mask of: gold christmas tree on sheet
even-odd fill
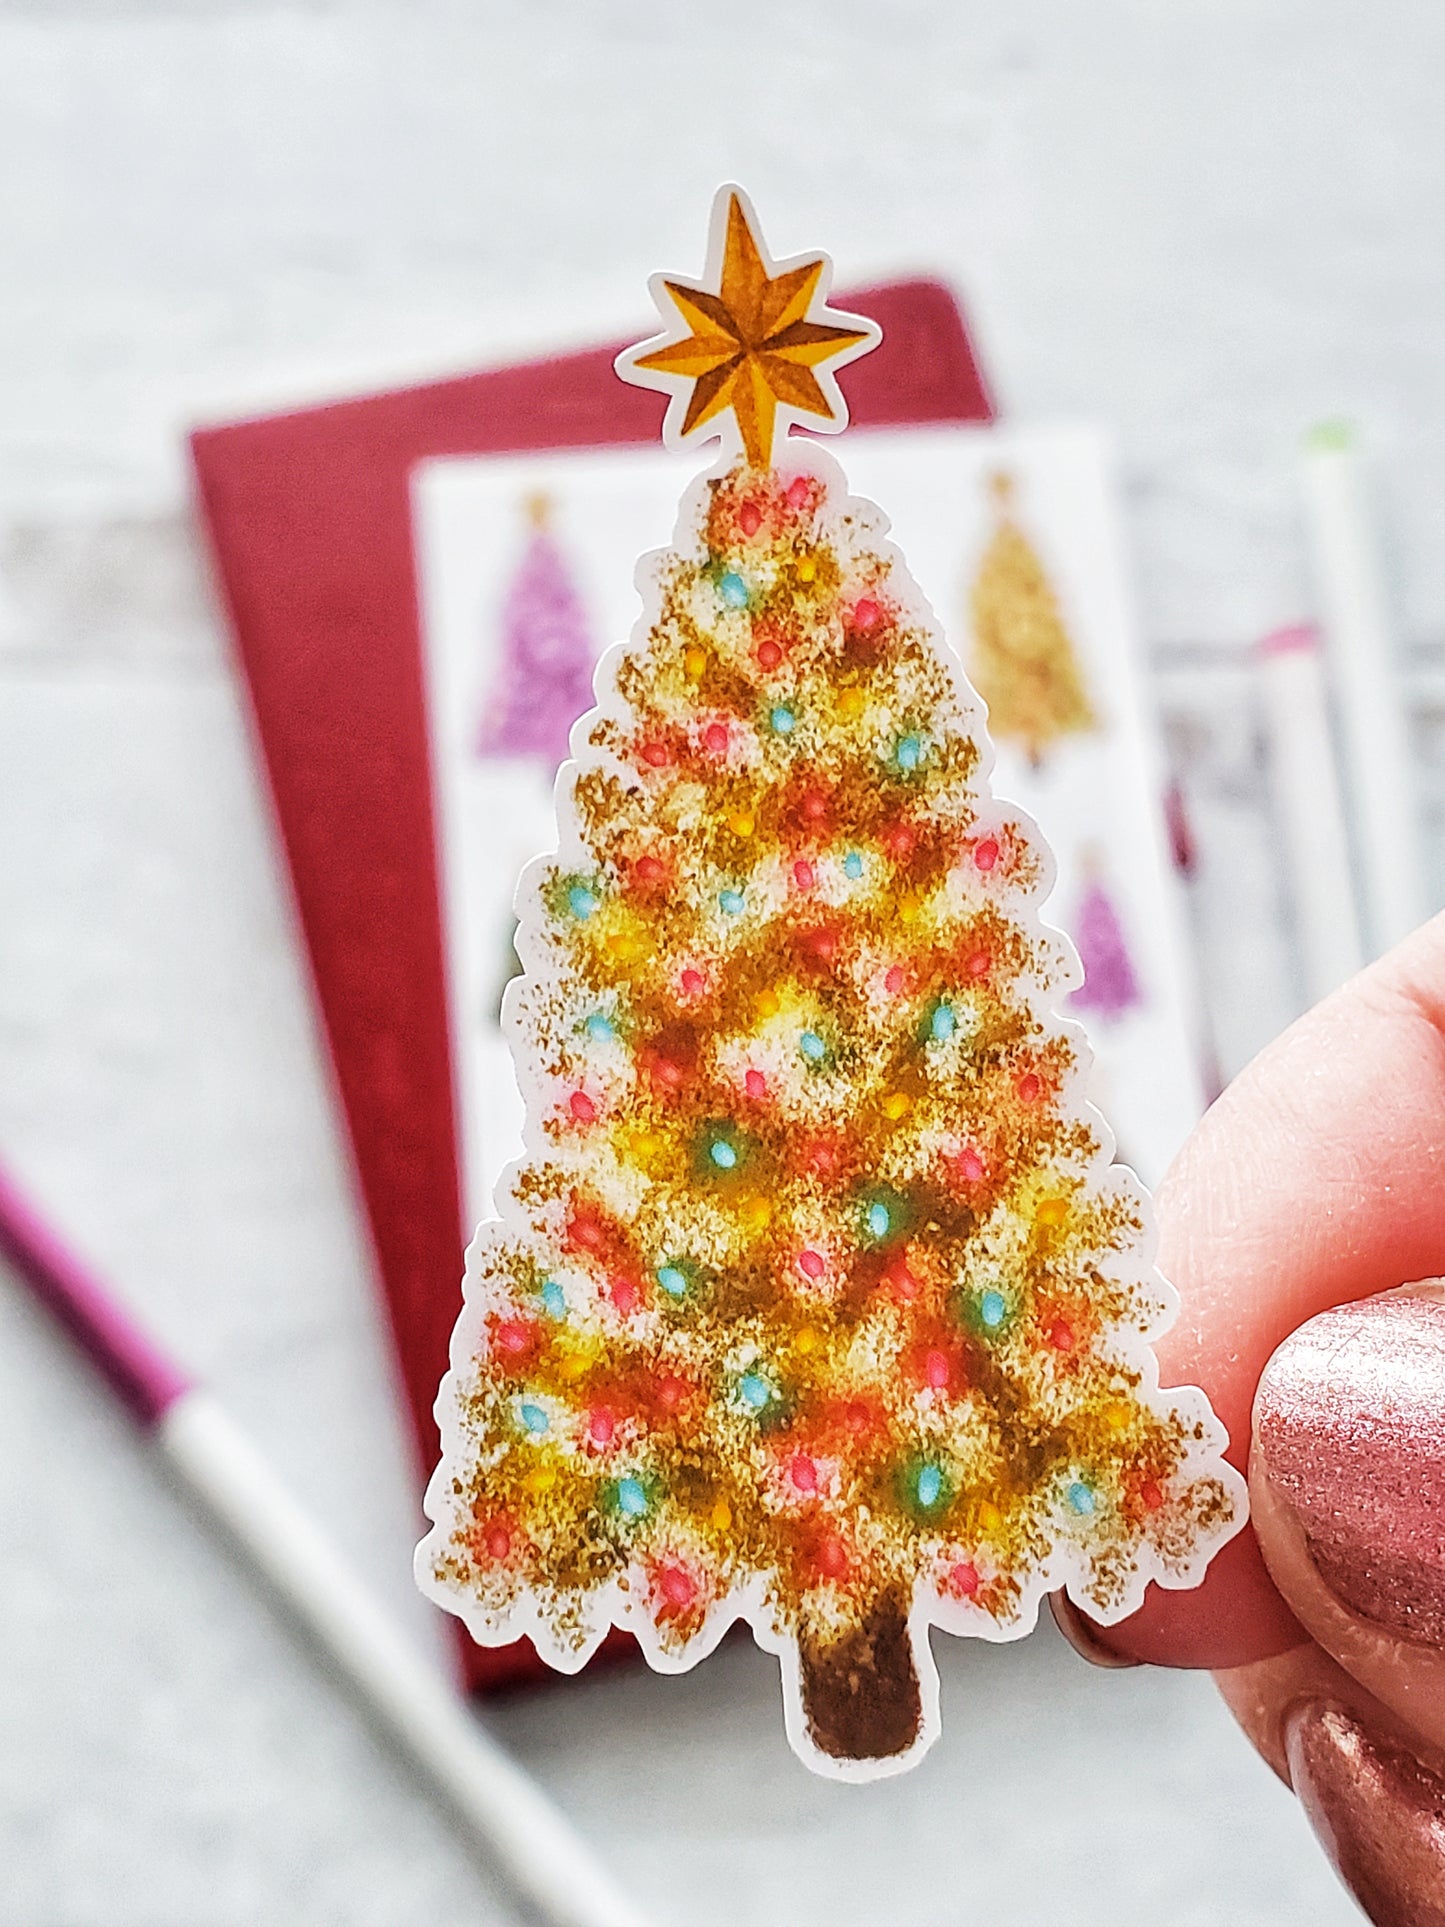
[[[859,1779],[911,1764],[938,1731],[929,1625],[1002,1639],[1027,1631],[1049,1586],[1108,1621],[1136,1608],[1148,1580],[1188,1585],[1244,1517],[1243,1490],[1202,1393],[1159,1390],[1149,1337],[1164,1325],[1171,1297],[1151,1268],[1145,1200],[1083,1097],[1086,1046],[1057,1008],[1080,977],[1069,947],[1038,920],[1052,868],[1032,826],[991,797],[979,710],[875,509],[854,497],[815,443],[776,440],[790,417],[841,427],[843,409],[829,370],[811,362],[817,393],[778,373],[767,289],[808,268],[806,322],[845,354],[877,338],[871,325],[823,308],[825,262],[768,264],[744,201],[724,194],[709,279],[724,291],[741,258],[763,323],[716,315],[710,353],[735,357],[735,453],[685,492],[675,542],[639,571],[645,610],[629,645],[608,656],[558,789],[558,852],[528,867],[519,890],[523,975],[509,991],[508,1018],[528,1107],[527,1150],[469,1252],[466,1298],[438,1408],[444,1444],[417,1569],[424,1588],[491,1644],[527,1635],[562,1670],[580,1667],[613,1623],[629,1627],[660,1670],[692,1666],[739,1616],[781,1661],[792,1744],[818,1771]],[[646,343],[626,371],[669,381],[676,438],[731,419],[687,413],[694,360]],[[690,327],[702,303],[664,287]]]
[[[1046,749],[1062,736],[1094,730],[1098,724],[1084,685],[1081,666],[1041,560],[1012,513],[1014,486],[1011,476],[999,472],[990,483],[998,520],[971,594],[973,648],[968,660],[971,679],[987,705],[989,730],[994,739],[1018,742],[1034,766],[1042,763]]]

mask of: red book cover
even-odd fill
[[[440,1452],[432,1410],[460,1303],[464,1251],[438,875],[435,850],[410,491],[412,467],[428,458],[656,443],[665,399],[623,384],[612,371],[620,344],[196,432],[190,442],[201,507],[250,702],[382,1283],[424,1476]],[[956,302],[945,286],[920,279],[839,295],[840,304],[880,322],[883,346],[843,377],[853,424],[878,427],[992,420],[992,408]],[[484,1650],[466,1645],[467,1682],[484,1688],[541,1670],[529,1647]]]

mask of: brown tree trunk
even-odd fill
[[[810,1735],[820,1751],[836,1759],[866,1760],[892,1757],[907,1750],[918,1739],[924,1714],[903,1596],[891,1592],[880,1596],[867,1611],[860,1626],[833,1638],[802,1632],[799,1639],[802,1703]]]

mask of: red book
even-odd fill
[[[464,1253],[444,962],[409,489],[412,467],[426,458],[657,443],[665,399],[619,382],[612,370],[622,344],[195,432],[191,446],[202,511],[250,700],[390,1318],[424,1477],[440,1455],[432,1408],[459,1305]],[[993,411],[953,295],[936,281],[909,281],[838,296],[840,303],[881,323],[882,347],[843,376],[852,422],[862,427],[991,420]],[[466,1643],[468,1683],[482,1688],[541,1670],[529,1646],[485,1650]]]

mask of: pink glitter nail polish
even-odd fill
[[[1445,1647],[1445,1297],[1422,1294],[1392,1294],[1340,1307],[1310,1320],[1280,1346],[1265,1369],[1255,1404],[1255,1432],[1272,1483],[1300,1519],[1311,1558],[1324,1582],[1345,1607],[1400,1637]]]
[[[1314,1701],[1293,1708],[1285,1723],[1284,1737],[1292,1784],[1317,1835],[1352,1895],[1376,1927],[1445,1927],[1445,1782],[1404,1749],[1372,1736],[1351,1713],[1341,1706]]]

